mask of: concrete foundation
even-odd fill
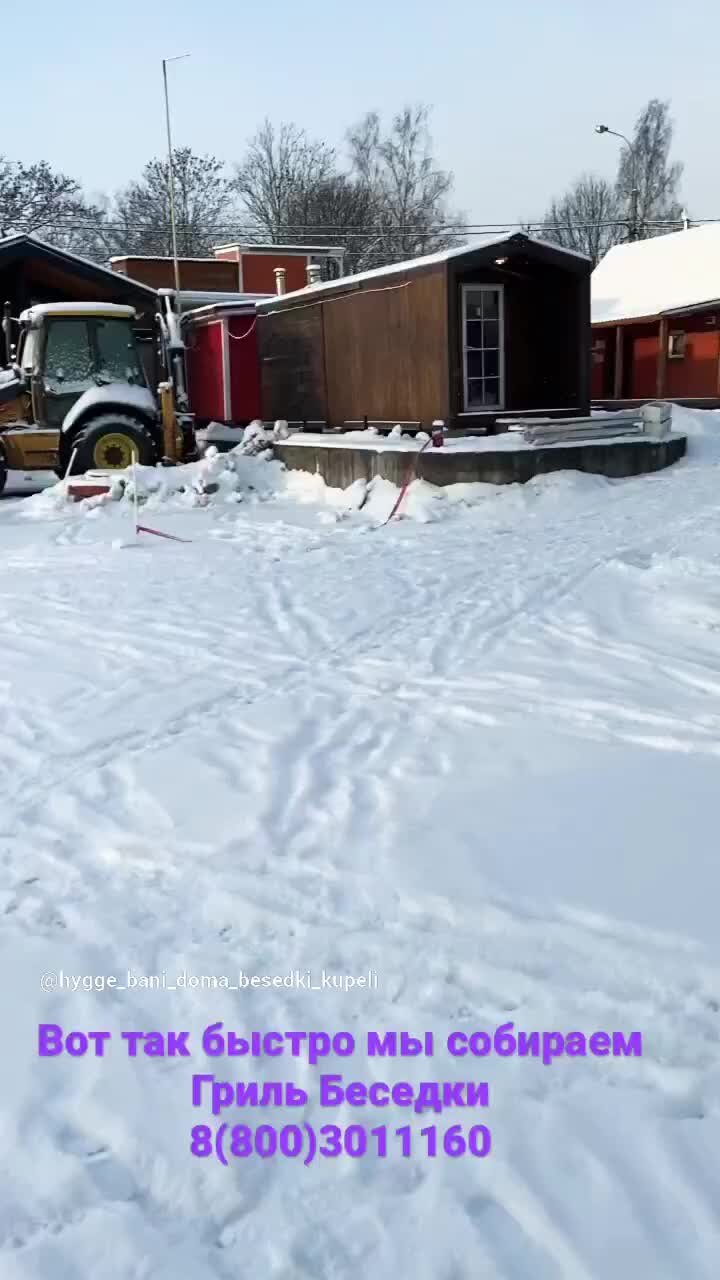
[[[402,486],[415,460],[415,476],[437,486],[471,482],[498,484],[523,483],[538,475],[561,470],[574,470],[616,478],[635,476],[664,469],[685,455],[688,441],[684,435],[672,433],[662,440],[636,436],[626,440],[587,442],[494,450],[490,448],[462,450],[457,440],[449,447],[426,449],[422,454],[407,448],[355,446],[351,442],[334,444],[281,442],[273,446],[275,456],[290,469],[320,474],[329,487],[346,488],[359,479],[369,481],[377,475]]]

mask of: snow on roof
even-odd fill
[[[38,304],[32,306],[21,313],[20,320],[26,323],[30,323],[45,316],[84,315],[97,315],[106,317],[129,318],[136,318],[136,312],[133,307],[109,303],[95,302],[66,302],[68,303]]]
[[[362,281],[390,276],[407,271],[440,264],[454,258],[466,255],[476,250],[506,243],[519,233],[504,231],[468,242],[430,254],[376,268],[352,275],[341,277],[332,281],[322,281],[282,295],[275,295],[265,303],[258,303],[258,308],[278,301],[278,297],[293,298],[317,292],[324,292],[354,285]],[[587,260],[585,255],[533,236],[525,235],[524,239],[529,243],[546,247],[565,255],[583,260]]]
[[[244,307],[253,306],[259,301],[266,300],[277,295],[270,293],[251,293],[181,290],[179,295],[181,308],[185,314],[190,309],[214,310],[219,308],[226,309],[236,307]]]
[[[708,224],[685,230],[673,232],[638,242],[622,244],[611,248],[595,269],[591,277],[593,323],[637,319],[693,307],[720,299],[720,224]]]
[[[111,256],[108,260],[112,263],[118,262],[135,261],[166,262],[172,263],[174,261],[172,257],[167,255],[147,255],[131,253]],[[211,257],[206,256],[202,257],[182,256],[178,258],[178,263],[193,262],[203,263],[206,264],[215,260]]]
[[[342,246],[314,245],[305,245],[253,243],[235,241],[213,246],[213,253],[234,249],[244,253],[260,252],[264,253],[273,252],[281,253],[286,252],[291,253],[344,255],[346,251]]]

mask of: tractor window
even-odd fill
[[[47,391],[58,393],[80,393],[95,385],[87,323],[86,319],[61,317],[49,321],[45,361]]]
[[[131,328],[127,321],[107,318],[100,318],[95,321],[99,379],[105,382],[118,382],[145,385],[145,380]]]

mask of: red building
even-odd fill
[[[276,294],[276,268],[285,270],[284,284],[287,291],[303,288],[308,282],[308,267],[319,267],[322,280],[334,279],[343,274],[344,249],[329,246],[269,245],[235,243],[218,246],[213,251],[213,258],[180,258],[179,263],[180,288],[183,292],[194,293],[253,294]],[[156,256],[123,256],[111,258],[112,271],[156,288],[174,288],[174,267],[172,258]]]
[[[710,224],[612,248],[592,274],[592,367],[591,392],[593,401],[603,403],[665,399],[703,406],[720,405],[720,225]]]
[[[260,378],[257,343],[255,301],[249,300],[236,302],[219,302],[187,312],[183,324],[188,382],[191,404],[199,427],[212,422],[225,425],[241,426],[261,416]]]

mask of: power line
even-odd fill
[[[626,217],[606,220],[552,224],[540,220],[491,224],[454,224],[440,225],[423,229],[410,225],[383,227],[370,226],[347,229],[340,226],[294,225],[283,227],[274,234],[284,237],[274,241],[280,246],[286,237],[304,236],[316,240],[333,236],[349,240],[373,236],[383,240],[401,236],[425,239],[440,235],[454,237],[484,233],[520,231],[524,230],[563,233],[591,229],[602,229],[629,225]],[[109,233],[122,236],[135,234],[164,236],[165,228],[142,223],[77,222],[50,219],[28,229],[27,234],[45,229],[60,232],[83,232],[99,235]],[[252,225],[195,224],[178,222],[178,231],[206,238],[234,237],[238,239],[247,237],[251,245],[253,241],[267,243],[272,234]],[[642,225],[649,228],[677,227],[683,225],[683,219],[645,220]],[[690,219],[693,226],[720,223],[720,217]]]

